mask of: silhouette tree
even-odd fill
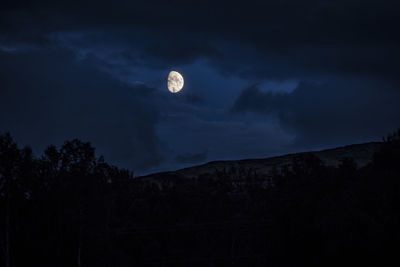
[[[180,265],[299,266],[336,266],[345,264],[398,266],[397,247],[392,245],[400,242],[400,213],[400,190],[399,147],[400,133],[397,132],[386,139],[369,165],[359,168],[353,159],[345,157],[337,167],[327,166],[313,154],[303,154],[294,157],[293,162],[280,169],[273,168],[267,176],[263,176],[250,169],[232,168],[203,174],[191,180],[174,173],[167,174],[158,179],[134,178],[132,172],[107,164],[103,157],[97,158],[93,147],[88,143],[77,140],[67,141],[61,147],[49,146],[40,157],[35,157],[29,147],[20,149],[9,134],[0,135],[0,260],[2,266],[103,266]]]

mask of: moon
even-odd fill
[[[168,76],[167,86],[169,91],[172,93],[178,93],[182,89],[184,85],[184,81],[183,77],[179,72],[175,71],[171,71]]]

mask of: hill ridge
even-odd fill
[[[251,169],[260,174],[266,174],[274,167],[281,167],[285,165],[290,165],[293,159],[302,155],[311,153],[318,157],[328,166],[337,166],[343,158],[349,157],[353,158],[359,167],[363,167],[371,161],[374,153],[378,150],[382,143],[383,142],[366,142],[368,143],[353,144],[327,149],[293,153],[264,158],[254,158],[234,160],[217,160],[172,171],[159,172],[137,177],[141,179],[154,179],[158,180],[164,176],[176,176],[188,178],[193,178],[207,173],[211,174],[217,170],[229,169],[233,167],[238,168]]]

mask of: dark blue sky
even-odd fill
[[[154,171],[173,169],[212,160],[264,157],[287,153],[377,140],[400,126],[400,81],[399,77],[400,39],[398,32],[400,4],[396,1],[294,1],[246,1],[237,4],[231,1],[84,1],[6,1],[0,8],[0,132],[10,131],[19,143],[31,145],[38,154],[49,144],[59,145],[67,139],[77,138],[91,142],[108,161],[142,174]],[[166,87],[166,78],[170,70],[180,71],[185,79],[185,88],[178,94],[170,94]]]

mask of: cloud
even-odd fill
[[[156,97],[154,89],[142,85],[130,86],[122,83],[112,78],[107,74],[99,71],[88,63],[75,60],[70,51],[55,49],[52,50],[38,50],[21,53],[10,53],[0,52],[0,73],[7,73],[0,76],[0,126],[2,131],[10,131],[22,144],[32,144],[37,151],[42,149],[51,143],[60,144],[67,139],[76,138],[91,141],[101,154],[105,154],[107,159],[122,166],[138,170],[158,165],[162,160],[159,149],[161,144],[155,133],[154,128],[159,119],[159,111],[148,104]]]
[[[107,44],[123,47],[118,56],[136,64],[142,63],[155,68],[189,63],[202,58],[210,59],[214,67],[219,68],[223,72],[250,78],[300,78],[318,73],[329,74],[373,76],[389,79],[398,79],[396,68],[400,55],[398,49],[400,38],[397,32],[399,2],[391,0],[377,6],[373,0],[360,2],[356,0],[326,1],[309,0],[300,2],[295,0],[277,1],[251,1],[245,5],[226,0],[210,3],[210,1],[190,2],[177,0],[170,4],[160,1],[133,2],[125,1],[116,1],[111,7],[107,1],[88,2],[82,3],[78,1],[58,1],[57,4],[47,1],[35,1],[34,5],[27,5],[20,1],[13,1],[5,5],[0,14],[2,19],[0,26],[0,44],[9,46],[23,42],[49,45],[48,36],[59,33],[89,33],[74,45],[96,46],[98,51],[106,47],[98,47]]]
[[[230,111],[232,113],[242,113],[248,111],[254,111],[264,113],[273,113],[281,109],[285,99],[287,97],[287,93],[283,94],[279,93],[265,92],[260,91],[257,85],[253,85],[244,89],[234,103]]]
[[[249,113],[253,113],[277,117],[286,132],[293,133],[296,137],[295,145],[302,147],[334,146],[348,143],[372,140],[377,140],[400,125],[400,111],[397,107],[396,101],[400,98],[400,91],[391,84],[371,81],[358,81],[342,79],[327,83],[300,82],[297,88],[291,93],[273,93],[260,91],[256,85],[244,89],[231,108],[231,113],[237,115]]]

